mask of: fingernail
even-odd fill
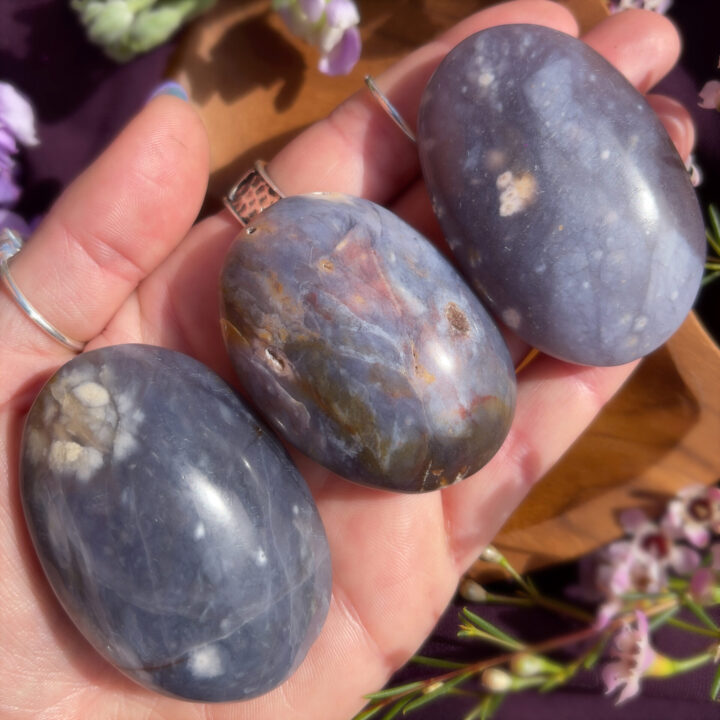
[[[158,96],[163,95],[170,95],[188,102],[189,97],[187,92],[182,85],[174,81],[168,81],[161,84],[152,92],[148,98],[149,101]]]

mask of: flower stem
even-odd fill
[[[719,635],[717,631],[715,631],[686,622],[677,618],[671,618],[667,620],[667,624],[677,628],[685,630],[696,634],[718,639]]]

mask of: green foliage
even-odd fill
[[[213,5],[216,0],[70,0],[70,5],[77,13],[88,34],[89,39],[102,47],[107,55],[118,62],[124,62],[161,44],[167,40],[184,24]]]

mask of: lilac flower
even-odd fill
[[[24,219],[12,211],[0,208],[0,228],[7,228],[15,231],[23,237],[25,237],[30,234],[31,228]]]
[[[709,544],[712,533],[720,533],[720,488],[714,487],[690,486],[679,490],[676,498],[669,503],[662,523],[667,532],[678,537],[683,537],[698,548],[704,548]]]
[[[28,100],[11,85],[7,83],[0,82],[0,206],[10,206],[18,199],[20,192],[15,180],[15,165],[14,156],[18,151],[18,144],[29,146],[37,145],[38,141],[35,132],[35,125],[33,112]]]
[[[650,667],[655,659],[655,653],[650,645],[648,621],[644,613],[637,611],[635,615],[634,626],[630,623],[625,623],[615,638],[613,656],[615,661],[606,665],[602,672],[603,681],[606,687],[606,693],[611,693],[620,687],[624,686],[617,699],[616,704],[623,703],[638,693],[640,688],[640,680]]]
[[[356,4],[351,0],[273,0],[273,6],[291,31],[306,41],[318,47],[322,54],[318,64],[318,69],[325,74],[332,75],[348,74],[360,58],[361,40],[357,26],[360,19]]]
[[[706,82],[699,94],[700,99],[699,106],[702,108],[720,110],[720,81],[712,81]]]

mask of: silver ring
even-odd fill
[[[366,75],[364,79],[367,87],[383,109],[395,123],[412,142],[417,143],[416,137],[406,121],[392,104],[387,97],[378,87],[371,75]]]
[[[38,326],[55,340],[74,352],[80,352],[85,348],[85,343],[70,338],[60,331],[41,315],[27,299],[12,278],[8,264],[9,260],[21,250],[23,242],[22,238],[17,232],[5,227],[0,233],[0,273],[4,282],[14,299],[26,315]]]

